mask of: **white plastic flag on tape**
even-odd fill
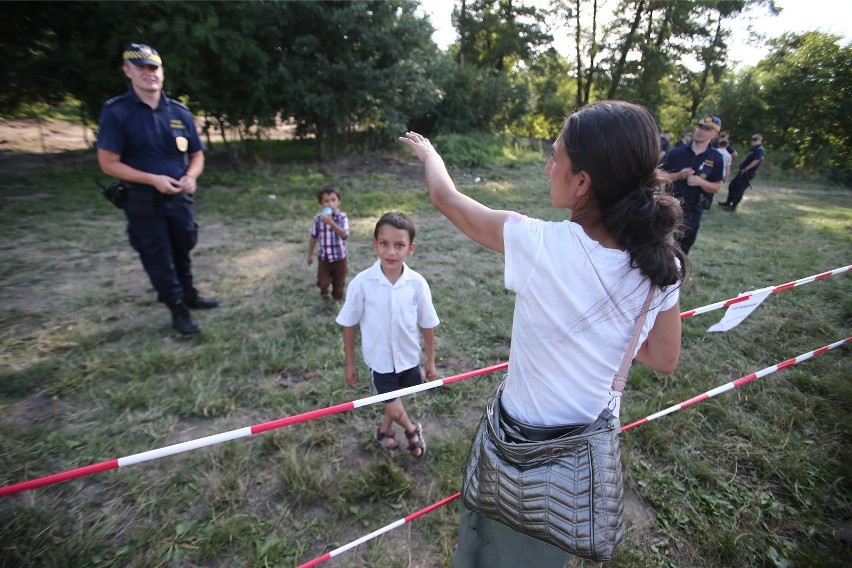
[[[762,290],[755,291],[748,299],[729,306],[721,320],[709,328],[707,332],[722,332],[727,331],[737,326],[757,308],[772,292],[774,288],[770,287]]]

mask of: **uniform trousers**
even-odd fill
[[[750,186],[750,179],[747,174],[741,174],[734,177],[731,181],[728,187],[728,195],[726,202],[734,206],[738,205],[741,201],[747,188]]]
[[[161,197],[158,193],[153,201],[152,207],[146,211],[125,211],[128,223],[127,228],[130,244],[139,255],[144,268],[157,292],[159,302],[172,303],[182,300],[193,287],[190,252],[196,246],[198,235],[198,227],[195,222],[191,196],[182,194],[171,197]]]
[[[696,240],[701,221],[701,217],[704,210],[702,205],[698,204],[692,205],[686,199],[681,199],[681,203],[683,212],[683,224],[684,222],[683,232],[677,240],[685,254],[688,254]]]

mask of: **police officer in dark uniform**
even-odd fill
[[[661,167],[672,186],[672,194],[680,199],[684,215],[685,230],[679,239],[679,243],[684,253],[688,254],[696,239],[703,211],[709,204],[710,195],[718,192],[721,186],[724,173],[724,165],[721,155],[710,145],[721,129],[721,120],[716,116],[708,115],[698,121],[691,143],[684,146],[678,146],[670,150]]]
[[[765,151],[762,134],[756,133],[751,137],[751,148],[745,158],[739,165],[739,173],[730,182],[728,188],[728,196],[725,202],[719,203],[723,210],[730,212],[734,212],[742,199],[747,188],[751,186],[750,180],[754,179],[761,164],[765,156]]]
[[[217,299],[200,297],[193,285],[190,254],[197,241],[197,230],[192,207],[197,179],[204,169],[203,145],[198,135],[193,117],[186,106],[167,97],[162,91],[164,76],[161,58],[155,50],[144,44],[131,44],[124,50],[122,70],[130,82],[128,92],[105,102],[100,118],[97,146],[98,163],[103,172],[128,183],[127,197],[123,204],[128,223],[127,229],[131,246],[138,252],[143,265],[158,295],[158,301],[165,303],[171,311],[173,327],[182,334],[189,335],[200,331],[187,309],[208,309],[218,306]]]

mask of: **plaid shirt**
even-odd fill
[[[333,262],[341,260],[347,257],[346,240],[341,238],[331,227],[320,220],[320,215],[315,215],[313,225],[310,232],[310,236],[317,240],[318,246],[318,257],[320,261]],[[348,237],[350,233],[348,218],[345,212],[338,211],[331,216],[335,222],[345,233]]]

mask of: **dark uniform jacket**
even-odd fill
[[[97,147],[118,154],[122,162],[136,169],[150,173],[166,175],[179,180],[187,170],[188,155],[204,149],[191,113],[185,105],[162,94],[158,107],[153,109],[141,100],[130,86],[127,93],[113,98],[105,103],[100,117]]]
[[[691,167],[697,176],[711,182],[721,181],[724,174],[724,163],[721,156],[716,150],[709,146],[707,150],[697,155],[693,152],[692,145],[673,148],[668,154],[661,167],[668,172],[677,172],[687,167]],[[704,193],[699,187],[688,185],[686,180],[678,180],[673,183],[673,193],[675,197],[680,197],[688,204],[697,208]]]

